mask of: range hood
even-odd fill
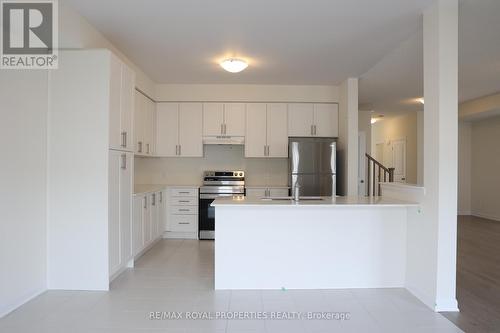
[[[204,137],[203,138],[203,144],[208,145],[244,145],[246,139],[242,136],[206,136]]]

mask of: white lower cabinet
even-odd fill
[[[172,187],[167,189],[167,200],[166,205],[167,219],[165,235],[166,238],[175,238],[198,239],[198,187]]]
[[[133,255],[134,257],[140,254],[163,235],[165,221],[166,217],[165,190],[143,194],[135,194],[133,202],[132,242]]]
[[[247,187],[246,190],[246,196],[251,197],[263,198],[266,197],[284,197],[289,196],[289,188],[285,187],[268,187],[265,186],[261,187]]]
[[[131,201],[132,195],[133,153],[113,150],[109,150],[109,173],[108,196],[108,220],[109,218],[108,231],[109,261],[109,275],[111,280],[117,272],[124,268],[132,256],[132,212]]]

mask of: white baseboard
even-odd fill
[[[11,304],[3,305],[0,308],[0,318],[2,318],[10,313],[19,307],[35,298],[43,293],[48,290],[45,288],[40,288],[42,289],[37,289],[21,297],[17,300]]]
[[[482,218],[496,221],[500,221],[500,217],[498,216],[491,215],[485,214],[480,213],[472,211],[470,215],[477,217],[478,217]]]
[[[455,297],[452,299],[439,299],[436,301],[435,310],[437,312],[459,312],[458,303]]]

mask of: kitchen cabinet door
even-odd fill
[[[245,115],[246,105],[243,103],[225,103],[224,106],[224,135],[231,136],[245,136]]]
[[[133,177],[133,164],[134,158],[132,153],[128,152],[129,153],[122,152],[120,155],[120,192],[119,196],[120,204],[120,241],[121,265],[124,265],[132,256],[132,209]]]
[[[134,107],[135,85],[135,75],[134,71],[124,64],[122,62],[121,81],[121,131],[120,136],[122,150],[133,151],[133,113]]]
[[[249,197],[258,198],[262,198],[267,196],[267,189],[265,188],[246,188],[246,196]]]
[[[266,137],[267,133],[267,105],[264,103],[247,103],[246,120],[246,128],[245,151],[245,157],[265,157],[267,150],[267,141]]]
[[[145,208],[146,200],[144,195],[136,195],[133,199],[133,209],[132,240],[133,256],[137,255],[144,247],[143,224],[143,215],[144,215],[143,211]]]
[[[145,117],[146,110],[145,112],[144,108],[145,105],[144,101],[145,97],[141,92],[135,91],[134,110],[134,143],[135,147],[134,151],[138,154],[144,154],[144,146],[145,148],[144,139]]]
[[[318,137],[338,137],[338,104],[314,104],[314,124],[315,126],[314,135]]]
[[[271,103],[267,105],[267,133],[268,157],[282,157],[284,158],[288,157],[288,148],[287,105],[283,103]]]
[[[121,100],[121,63],[117,57],[111,54],[110,69],[110,93],[109,98],[110,98],[109,121],[109,148],[114,149],[122,149],[121,144]]]
[[[167,216],[167,198],[166,191],[164,190],[160,192],[159,193],[159,223],[158,221],[159,229],[159,237],[162,237],[165,230],[166,230],[166,226],[167,220],[166,222]]]
[[[156,108],[155,103],[148,98],[144,96],[144,109],[146,113],[145,120],[144,135],[145,149],[144,153],[147,155],[154,155],[155,145],[154,146],[155,138]]]
[[[109,150],[108,156],[109,160],[108,165],[109,170],[108,179],[108,247],[109,268],[110,276],[114,274],[120,267],[120,182],[121,152],[114,150]]]
[[[157,108],[156,131],[156,153],[158,156],[169,157],[177,156],[179,134],[178,130],[179,126],[178,112],[179,107],[179,103],[158,103]]]
[[[288,135],[292,137],[309,137],[313,135],[313,104],[307,103],[289,103],[288,106]]]
[[[284,197],[289,196],[289,189],[287,188],[269,188],[269,193],[271,197]]]
[[[143,224],[143,246],[145,247],[149,245],[151,241],[151,196],[152,195],[148,194],[145,197],[145,204],[142,212],[143,212],[142,220]]]
[[[185,157],[203,157],[203,143],[202,139],[203,125],[203,118],[202,103],[179,103],[179,155]]]
[[[223,135],[224,111],[224,103],[203,103],[203,136],[218,136]]]

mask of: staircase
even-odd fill
[[[365,154],[367,159],[367,196],[381,196],[381,182],[394,182],[394,168],[388,168],[368,154]]]

